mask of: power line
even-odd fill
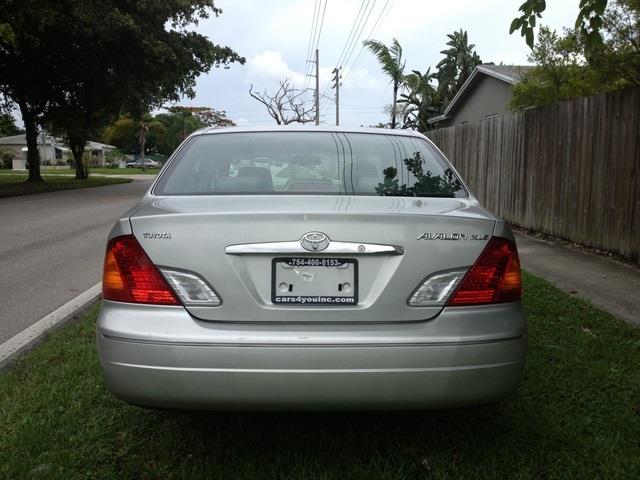
[[[363,22],[361,27],[357,35],[348,55],[344,62],[345,65],[348,64],[354,51],[358,44],[357,42],[358,42],[362,33],[375,6],[377,0],[373,0],[373,2],[364,22]]]
[[[353,22],[351,29],[348,35],[345,43],[336,63],[337,66],[340,66],[345,54],[352,43],[353,38],[355,33],[359,27],[361,22],[364,17],[365,11],[371,0],[363,0],[360,5],[360,7]],[[327,85],[321,96],[323,99],[323,106],[326,102],[327,98],[327,93],[329,89]]]
[[[318,49],[320,38],[322,31],[325,16],[327,5],[327,1],[329,0],[325,0],[322,16],[320,23],[320,27],[319,28],[315,45],[315,49]]]
[[[377,0],[367,0],[362,11],[360,18],[355,24],[355,32],[350,41],[347,42],[347,47],[345,57],[343,58],[345,65],[349,60],[350,59],[367,24],[370,16],[375,7]],[[329,84],[325,89],[324,94],[325,96],[329,89]],[[341,66],[341,62],[338,62],[338,66]]]
[[[363,0],[361,4],[348,36],[344,46],[340,54],[336,63],[337,66],[340,66],[344,57],[344,55],[347,49],[347,46],[351,43],[351,39],[357,23],[359,23],[360,16],[366,1]]]
[[[313,38],[315,35],[315,31],[317,20],[317,15],[319,12],[319,8],[318,8],[320,0],[315,0],[311,26],[308,44],[305,56],[305,75],[307,75],[309,71],[309,58],[311,53],[311,49]]]
[[[374,25],[367,38],[368,41],[373,38],[376,34],[391,10],[396,0],[387,0],[380,13]],[[359,62],[365,50],[365,46],[363,44],[351,67],[349,69],[345,77],[344,83],[346,83],[349,78]],[[389,7],[385,12],[388,5]]]
[[[316,78],[316,90],[315,94],[316,114],[316,125],[319,117],[319,81],[318,48],[324,22],[325,15],[327,6],[327,0],[325,0],[323,9],[322,10],[322,16],[320,20],[319,28],[316,29],[316,34],[315,43],[312,39],[312,41],[315,45],[312,51],[316,50],[315,51],[315,64],[316,70],[315,74]],[[310,75],[306,75],[305,93],[308,89]],[[320,4],[318,4],[318,17],[319,19]],[[309,64],[309,59],[307,59],[307,64]],[[317,20],[316,23],[317,26]]]

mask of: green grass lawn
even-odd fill
[[[161,170],[158,168],[146,168],[144,171],[140,168],[90,168],[90,173],[113,175],[120,175],[141,174],[156,175]]]
[[[146,168],[144,171],[140,168],[97,168],[89,168],[89,174],[96,173],[94,174],[120,175],[143,174],[155,175],[159,172],[160,168]],[[71,175],[75,175],[75,169],[71,168],[66,168],[62,169],[56,168],[41,168],[41,174],[46,175],[63,175],[67,176]],[[15,171],[8,169],[0,169],[0,175],[14,175]]]
[[[34,183],[26,183],[27,174],[2,174],[0,177],[0,198],[23,195],[28,195],[53,191],[93,187],[123,183],[128,183],[132,179],[122,178],[114,178],[94,176],[84,180],[77,180],[72,177],[43,175],[44,182]]]
[[[538,278],[525,274],[525,308],[529,323],[529,354],[524,381],[516,394],[499,404],[465,409],[418,412],[343,413],[233,413],[183,414],[148,411],[127,405],[111,396],[103,387],[96,358],[94,330],[97,308],[84,319],[52,335],[42,346],[26,356],[0,378],[0,478],[120,479],[125,478],[320,478],[324,479],[367,478],[399,479],[404,478],[581,478],[640,478],[640,331],[580,300],[568,296]]]

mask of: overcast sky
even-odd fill
[[[321,92],[324,92],[362,6],[373,7],[365,25],[360,24],[361,33],[347,62],[343,61],[344,70],[341,94],[341,124],[354,126],[374,124],[387,119],[383,111],[384,105],[391,103],[391,90],[388,79],[380,70],[374,57],[367,51],[361,51],[362,40],[368,38],[379,18],[378,26],[373,37],[388,44],[394,36],[403,46],[407,70],[433,68],[443,56],[439,52],[445,48],[446,34],[461,28],[468,31],[470,39],[484,63],[527,64],[528,48],[519,34],[509,35],[508,28],[523,0],[374,0],[328,0],[318,45],[320,56]],[[223,9],[223,15],[200,22],[196,30],[210,37],[213,42],[231,47],[248,60],[245,66],[233,64],[229,70],[215,69],[199,79],[195,99],[182,102],[191,105],[204,105],[227,111],[228,116],[239,125],[257,125],[273,123],[263,106],[248,95],[250,83],[259,89],[276,90],[278,80],[289,78],[299,88],[305,87],[305,63],[310,37],[316,0],[217,0],[215,4]],[[542,22],[558,30],[574,23],[578,0],[550,0]],[[335,120],[335,103],[325,98],[321,103],[321,122],[332,124]],[[327,94],[333,98],[334,91],[328,89]],[[379,17],[386,4],[386,13]],[[325,0],[317,0],[323,7]]]

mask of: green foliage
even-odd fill
[[[607,9],[601,17],[602,23],[600,30],[602,41],[599,46],[589,46],[590,39],[580,30],[566,30],[560,35],[546,27],[540,28],[538,41],[532,49],[529,60],[536,63],[536,68],[526,73],[522,82],[514,86],[511,108],[516,109],[540,106],[563,100],[602,93],[626,87],[640,85],[640,0],[616,0],[609,3]],[[590,55],[586,53],[590,47]]]
[[[203,126],[210,127],[222,127],[235,126],[234,122],[226,117],[226,111],[218,111],[209,107],[176,106],[172,106],[167,108],[168,111],[173,114],[179,114],[186,117],[190,116],[196,118]]]
[[[437,79],[437,74],[431,72],[430,68],[423,74],[418,70],[414,70],[409,74],[405,76],[405,84],[407,92],[400,95],[399,103],[404,104],[403,119],[403,128],[409,128],[424,132],[429,130],[428,119],[440,113],[441,103],[437,88],[432,82]]]
[[[15,152],[13,150],[5,148],[0,148],[0,168],[5,169],[12,169],[12,162],[15,156]]]
[[[50,175],[44,175],[44,181],[36,183],[26,183],[27,175],[12,173],[0,175],[0,198],[45,193],[54,191],[103,186],[131,182],[131,179],[125,178],[113,178],[98,176],[80,180],[63,174],[68,173],[68,170],[60,170],[62,174]],[[3,462],[0,461],[0,471]],[[1,458],[1,447],[0,449],[0,459]]]
[[[461,183],[454,175],[452,169],[446,169],[443,176],[437,175],[433,175],[431,171],[424,172],[424,161],[420,152],[415,152],[412,156],[404,159],[403,162],[415,179],[414,185],[410,186],[404,184],[400,185],[399,181],[397,168],[393,167],[389,167],[383,170],[384,180],[375,189],[377,194],[383,196],[449,196],[453,197],[462,187]]]
[[[581,34],[585,40],[585,52],[588,59],[595,48],[596,50],[602,43],[602,38],[601,29],[603,25],[603,16],[608,3],[607,0],[580,0],[579,5],[579,11],[575,23],[575,27]],[[509,31],[510,34],[518,30],[530,48],[533,48],[535,40],[534,29],[536,25],[536,18],[541,18],[546,8],[546,4],[545,0],[526,0],[519,8],[520,16],[513,19]]]
[[[25,132],[16,126],[15,119],[11,113],[5,112],[0,111],[0,137],[17,135]]]
[[[603,22],[601,30],[603,34],[603,41],[599,47],[594,50],[589,58],[589,64],[609,83],[613,83],[615,88],[640,85],[640,0],[616,0],[611,2],[602,18]]]
[[[141,121],[136,121],[129,117],[122,117],[105,130],[103,138],[106,143],[115,146],[124,153],[131,154],[135,154],[140,152],[140,148],[139,137],[141,128],[145,128],[145,153],[152,154],[158,152],[158,147],[166,133],[167,129],[165,124],[150,115],[145,115]]]
[[[231,49],[212,43],[207,36],[188,30],[191,26],[212,13],[217,16],[222,11],[214,6],[214,0],[149,0],[142,2],[67,0],[21,0],[0,8],[0,91],[20,106],[29,138],[35,138],[35,126],[45,121],[64,137],[79,163],[86,140],[118,117],[120,112],[127,111],[138,121],[151,109],[165,102],[193,96],[196,78],[213,67],[226,66],[233,62],[243,63],[244,59]],[[33,143],[28,147],[34,160],[38,156]]]
[[[631,479],[640,477],[640,368],[640,330],[524,272],[524,312],[528,321],[528,355],[522,384],[512,396],[493,405],[429,411],[389,412],[215,412],[209,413],[159,412],[131,406],[115,398],[103,386],[96,350],[96,306],[81,320],[51,334],[41,346],[26,354],[0,378],[0,479],[187,479],[210,478],[233,479],[515,479]]]
[[[208,107],[195,107],[173,106],[167,108],[168,113],[161,113],[154,116],[150,115],[145,115],[142,120],[146,127],[145,153],[150,155],[155,154],[169,156],[189,134],[196,130],[206,127],[215,127],[234,126],[233,121],[227,118],[225,112]],[[127,154],[139,154],[139,147],[140,123],[127,116],[121,118],[105,129],[103,136],[105,142],[115,146]]]
[[[121,161],[126,159],[126,156],[120,149],[116,148],[105,151],[105,159],[108,165],[112,168],[117,168],[119,167],[118,163]]]
[[[467,31],[460,30],[447,35],[449,40],[446,44],[449,48],[439,52],[446,56],[436,66],[437,71],[436,76],[438,80],[438,94],[441,101],[443,109],[449,104],[476,67],[482,63],[481,59],[475,51],[475,44],[469,44]]]
[[[391,79],[393,87],[393,102],[391,110],[391,128],[396,128],[396,122],[397,112],[396,108],[398,92],[404,81],[404,75],[405,61],[403,57],[403,50],[397,39],[393,38],[391,46],[387,46],[381,42],[376,40],[365,40],[362,44],[366,47],[375,55],[382,69]]]
[[[482,62],[479,56],[475,51],[475,44],[469,44],[467,32],[461,29],[448,35],[447,49],[440,52],[445,56],[436,66],[436,72],[432,73],[429,67],[425,73],[415,70],[404,76],[402,86],[406,93],[401,93],[399,103],[403,105],[403,128],[409,128],[424,132],[432,128],[428,123],[429,119],[442,113],[469,77],[473,71]]]
[[[209,107],[172,106],[167,108],[169,114],[160,114],[155,117],[156,120],[164,124],[166,130],[159,142],[157,146],[157,152],[169,156],[189,134],[196,130],[206,127],[216,127],[218,128],[236,125],[233,121],[227,118],[225,111],[218,111]]]
[[[580,35],[575,31],[565,29],[565,35],[561,36],[546,27],[540,27],[538,42],[534,46],[528,59],[536,64],[535,68],[525,74],[521,82],[513,86],[513,94],[509,108],[518,109],[545,105],[572,98],[591,95],[599,90],[599,77],[586,64],[582,56],[583,46]]]

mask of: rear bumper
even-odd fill
[[[454,407],[496,401],[513,392],[520,381],[526,348],[524,325],[519,304],[504,305],[490,315],[503,314],[498,320],[504,325],[512,324],[510,334],[506,330],[494,338],[447,338],[441,335],[428,337],[417,335],[415,330],[429,328],[428,322],[398,325],[304,326],[295,331],[292,325],[267,326],[263,325],[224,325],[194,320],[183,310],[171,307],[163,309],[104,302],[98,328],[98,344],[105,383],[115,395],[133,404],[169,408],[198,409],[386,409]],[[158,317],[173,316],[176,323],[193,322],[201,330],[199,339],[194,338],[194,330],[187,337],[169,333],[162,339],[164,318],[156,318],[156,333],[141,334],[114,330],[120,316],[125,314],[128,325],[135,324],[137,314],[143,324],[155,309]],[[455,315],[473,314],[474,309],[455,309]]]

